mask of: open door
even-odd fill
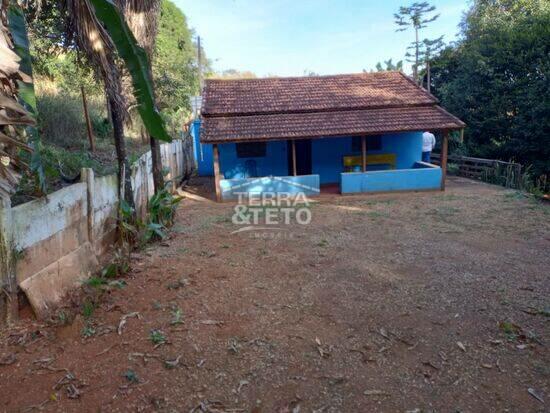
[[[308,175],[312,174],[312,147],[311,140],[310,139],[306,140],[295,140],[296,154],[296,175]],[[288,175],[291,176],[293,175],[292,148],[292,142],[288,140],[287,144],[288,162]]]

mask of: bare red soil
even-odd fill
[[[313,220],[310,225],[289,225],[282,230],[230,233],[239,228],[230,222],[234,205],[187,199],[182,202],[170,239],[132,256],[132,269],[123,288],[110,287],[98,301],[93,312],[81,304],[77,317],[57,312],[54,325],[27,319],[0,334],[0,410],[8,412],[39,410],[57,412],[108,411],[217,412],[541,412],[550,410],[550,355],[548,348],[550,297],[550,207],[532,202],[513,191],[453,178],[446,192],[343,197],[326,194],[311,206]]]

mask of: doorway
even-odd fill
[[[312,174],[312,148],[311,139],[305,140],[295,140],[296,156],[296,175],[308,175]],[[292,176],[293,174],[292,145],[292,141],[287,141],[288,165],[288,175]]]

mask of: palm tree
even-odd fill
[[[149,57],[149,62],[152,62],[152,58],[155,46],[158,29],[158,19],[160,11],[160,0],[116,0],[124,16],[127,23],[138,43],[145,51]],[[162,164],[159,141],[149,134],[149,136],[152,158],[152,170],[155,193],[164,188],[164,181],[162,169]],[[148,71],[152,81],[152,72],[150,64]],[[125,93],[128,99],[133,99],[131,93]],[[124,82],[125,85],[130,82]]]
[[[124,138],[124,121],[127,115],[126,105],[122,89],[120,68],[116,63],[116,49],[110,36],[95,14],[95,10],[90,0],[65,0],[68,33],[69,37],[73,37],[78,48],[83,51],[99,73],[104,83],[113,125],[113,132],[118,165],[119,199],[124,199],[129,206],[134,207],[133,194],[131,184],[131,176],[130,165],[127,157],[126,146]]]

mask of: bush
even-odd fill
[[[57,145],[67,149],[87,149],[89,146],[81,96],[67,93],[60,93],[50,90],[46,92],[37,93],[38,125],[41,137],[43,143]],[[89,96],[88,101],[88,108],[97,138],[108,138],[110,134],[110,124],[106,117],[105,102],[97,96]]]

